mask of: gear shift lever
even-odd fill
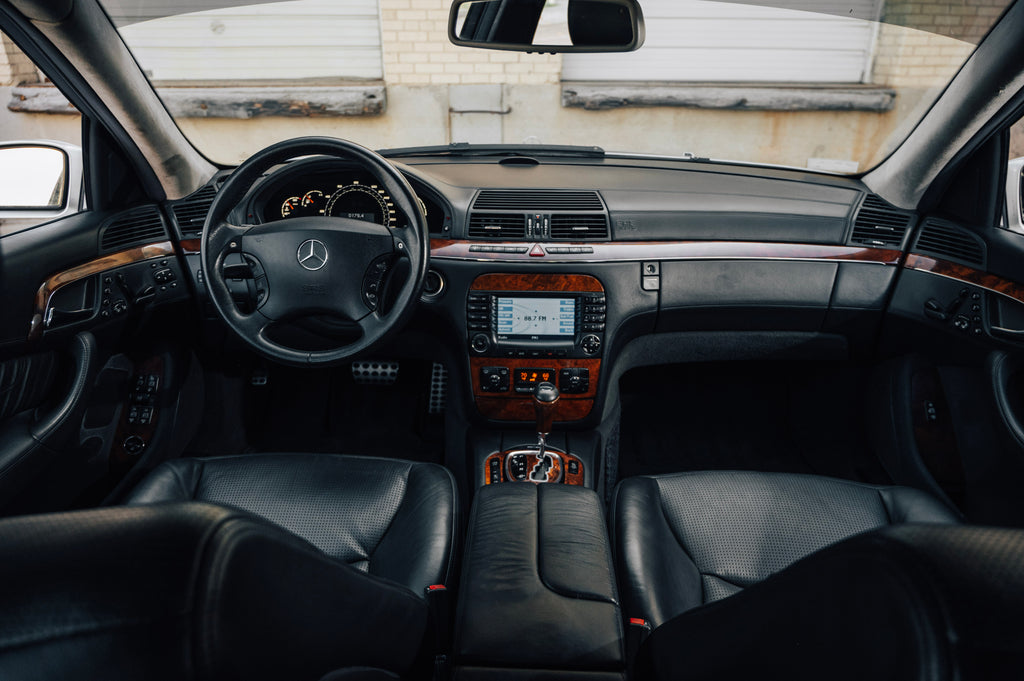
[[[558,388],[551,382],[540,382],[535,386],[533,394],[534,400],[539,451],[537,455],[540,460],[545,456],[546,444],[546,439],[551,431],[557,405],[560,395]]]

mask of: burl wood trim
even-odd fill
[[[431,239],[431,257],[487,261],[520,262],[567,261],[594,262],[693,259],[767,259],[845,261],[897,265],[903,253],[897,250],[841,245],[731,241],[688,241],[674,240],[657,241],[562,243],[541,243],[541,248],[573,246],[587,247],[593,252],[574,254],[546,254],[542,256],[530,256],[529,252],[536,244],[532,242],[480,242],[457,240]],[[500,246],[527,247],[527,253],[471,252],[471,246]]]
[[[476,396],[476,405],[482,415],[489,419],[508,421],[535,421],[535,416],[532,398],[518,399],[484,397]],[[586,417],[593,410],[594,399],[573,399],[568,396],[563,396],[559,402],[555,423],[577,421]]]
[[[183,254],[188,255],[199,254],[201,251],[201,239],[187,239],[179,241],[179,244],[182,250]]]
[[[471,286],[471,290],[499,291],[573,292],[592,292],[603,293],[604,289],[599,280],[589,275],[535,274],[485,274],[476,278]]]
[[[965,265],[936,259],[918,254],[909,254],[904,266],[908,269],[928,272],[979,286],[993,292],[1002,294],[1024,303],[1024,286],[998,276],[977,270]]]
[[[134,248],[100,257],[49,277],[38,289],[34,301],[34,311],[30,326],[28,340],[36,340],[42,335],[44,315],[54,294],[63,287],[93,275],[130,264],[156,258],[165,258],[175,255],[173,244],[170,240]]]
[[[584,486],[584,475],[585,477],[583,462],[577,457],[570,454],[563,453],[562,456],[565,466],[565,470],[561,484],[566,484],[576,486]],[[508,479],[505,468],[506,464],[505,459],[507,452],[496,452],[487,458],[484,464],[484,485],[496,484],[491,482],[490,475],[491,461],[496,459],[499,463],[500,477],[500,482],[512,482]],[[572,461],[576,461],[578,473],[574,474],[569,473],[569,465]]]

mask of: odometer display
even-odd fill
[[[357,182],[340,188],[329,198],[325,212],[329,216],[372,222],[383,225],[391,226],[395,218],[395,212],[390,197],[382,190],[375,185],[362,185]]]

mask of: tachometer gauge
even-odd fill
[[[325,202],[325,197],[323,192],[318,190],[312,190],[303,195],[301,204],[305,215],[318,215],[323,214]]]
[[[287,198],[281,205],[281,217],[286,218],[292,215],[302,205],[302,201],[298,196]]]
[[[328,201],[325,214],[331,216],[373,222],[387,226],[391,226],[395,220],[395,210],[390,197],[381,189],[375,185],[363,185],[356,182],[352,184],[341,187],[333,194]]]

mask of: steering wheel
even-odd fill
[[[327,137],[303,137],[276,143],[248,158],[230,176],[213,201],[204,224],[201,243],[201,271],[215,308],[225,323],[259,353],[274,361],[295,366],[324,366],[342,362],[376,344],[408,319],[420,294],[428,264],[429,246],[425,221],[414,192],[405,177],[380,155],[353,142]],[[408,218],[408,226],[389,227],[365,221],[329,216],[300,217],[258,225],[232,223],[230,217],[244,196],[267,171],[286,160],[309,155],[324,155],[352,161],[378,178],[398,210]],[[305,351],[282,345],[267,336],[268,328],[276,322],[317,314],[330,315],[356,324],[362,334],[356,341],[328,350]],[[224,276],[225,259],[232,254],[240,254],[248,264],[260,292],[253,311],[244,314],[236,305]],[[395,259],[407,257],[410,270],[387,311],[382,309],[383,284]]]

